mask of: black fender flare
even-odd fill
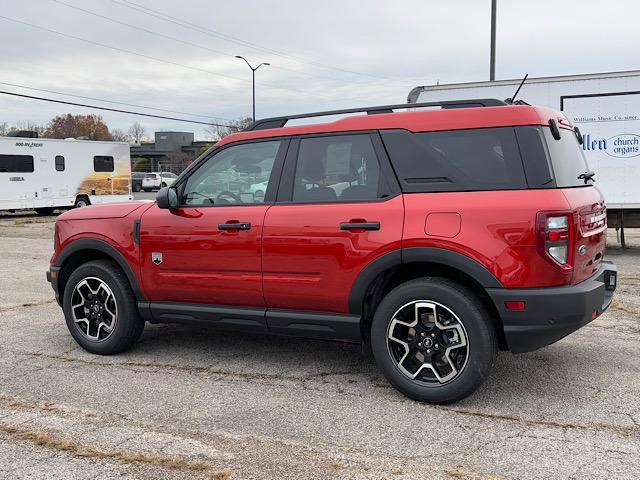
[[[358,276],[351,289],[348,301],[349,313],[356,314],[362,314],[364,298],[368,288],[376,277],[382,273],[394,267],[398,267],[404,264],[420,262],[427,262],[447,266],[463,272],[472,278],[484,288],[503,288],[503,286],[495,276],[484,266],[475,260],[465,255],[446,249],[434,247],[412,247],[390,252],[378,257],[364,268]]]
[[[56,260],[56,266],[62,268],[67,260],[75,253],[85,250],[96,250],[105,254],[119,265],[127,277],[133,292],[138,301],[144,301],[145,299],[141,291],[136,277],[130,265],[118,250],[106,242],[98,239],[85,239],[76,240],[66,246],[58,256]]]

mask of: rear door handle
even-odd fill
[[[229,222],[227,223],[222,223],[218,225],[218,229],[221,230],[250,230],[251,228],[251,223],[247,222]]]
[[[375,231],[380,230],[380,222],[348,222],[340,224],[340,229],[344,231],[355,230],[364,230]]]

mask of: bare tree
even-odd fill
[[[114,141],[121,142],[129,142],[129,141],[131,137],[121,129],[114,129],[112,130],[111,131],[111,135]]]
[[[225,126],[216,125],[212,122],[210,126],[205,129],[205,133],[209,135],[211,140],[216,141],[220,140],[226,136],[233,133],[237,133],[245,129],[251,125],[252,121],[251,117],[241,117],[237,120],[231,121]]]
[[[6,136],[10,131],[11,130],[7,122],[0,122],[0,136]]]
[[[146,131],[140,122],[135,122],[129,127],[128,132],[130,138],[134,143],[139,144],[146,136]]]
[[[47,129],[47,127],[34,121],[27,120],[25,121],[20,121],[16,123],[16,127],[9,130],[15,130],[34,131],[38,133],[38,136],[42,137]]]

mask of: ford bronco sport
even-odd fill
[[[247,131],[225,137],[184,171],[172,186],[160,190],[155,203],[138,201],[72,210],[58,217],[49,277],[72,337],[87,351],[108,356],[129,348],[141,334],[145,322],[197,322],[256,333],[272,333],[352,341],[369,345],[380,369],[391,384],[411,398],[434,403],[454,402],[472,393],[488,376],[497,348],[526,353],[557,341],[598,317],[610,305],[616,285],[616,267],[605,260],[606,205],[581,152],[581,135],[560,112],[488,99],[377,107],[257,120]],[[298,118],[357,113],[337,120],[309,125],[287,126]]]

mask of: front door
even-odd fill
[[[282,161],[288,144],[288,140],[272,140],[231,145],[216,152],[176,184],[181,207],[172,210],[160,209],[155,205],[144,213],[141,219],[140,236],[141,273],[144,290],[149,301],[252,307],[264,307],[261,266],[261,246],[264,216],[275,194]]]

